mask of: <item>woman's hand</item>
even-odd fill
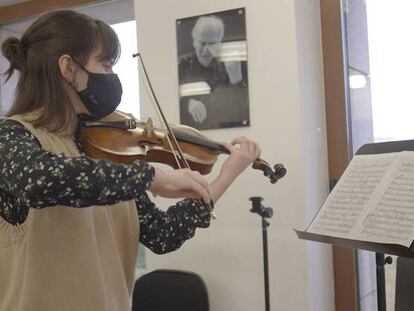
[[[223,164],[219,176],[209,185],[206,179],[202,177],[199,172],[186,169],[168,170],[164,171],[160,169],[156,168],[156,172],[149,190],[163,197],[172,198],[178,198],[185,197],[201,199],[206,203],[209,203],[211,199],[215,204],[222,195],[239,175],[261,155],[261,149],[257,143],[244,137],[235,138],[231,143],[221,143],[230,151],[230,155]]]
[[[232,183],[242,172],[260,156],[261,150],[257,143],[244,137],[235,138],[231,143],[221,143],[230,151],[230,155],[223,164],[219,176],[210,184],[211,192],[211,198],[215,203],[228,188]]]
[[[230,155],[223,164],[221,171],[221,173],[234,175],[235,178],[242,173],[247,167],[260,157],[261,149],[259,145],[255,142],[244,137],[240,137],[235,139],[230,143],[221,143],[230,151]]]
[[[201,199],[206,203],[210,203],[210,189],[207,180],[203,178],[199,172],[186,169],[167,170],[165,171],[155,167],[156,172],[153,180],[148,190],[163,197],[170,198],[194,198]]]

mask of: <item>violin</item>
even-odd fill
[[[177,169],[185,166],[177,151],[171,148],[169,141],[171,138],[169,132],[163,129],[154,127],[151,118],[146,122],[140,122],[128,114],[118,111],[100,120],[94,120],[80,117],[77,138],[81,143],[86,154],[94,158],[104,158],[120,163],[130,164],[136,160],[144,160],[150,162],[162,163]],[[179,145],[182,154],[191,169],[199,172],[204,175],[210,173],[219,155],[231,153],[223,145],[204,136],[200,131],[188,126],[170,124],[169,126]],[[266,161],[259,158],[252,165],[253,169],[261,170],[269,179],[272,184],[286,174],[286,170],[282,164],[276,164],[273,169]]]
[[[187,168],[198,171],[202,174],[209,174],[219,154],[229,154],[228,150],[222,145],[204,136],[194,128],[169,124],[157,99],[141,56],[138,52],[133,57],[139,56],[140,63],[142,67],[150,93],[161,117],[166,129],[155,128],[151,119],[146,122],[141,122],[126,114],[116,111],[101,120],[93,120],[86,116],[80,116],[76,136],[81,143],[86,154],[95,158],[102,158],[122,163],[131,163],[138,159],[167,164],[174,168]],[[256,159],[251,167],[264,171],[264,175],[269,177],[271,184],[275,182],[286,174],[286,170],[282,164],[276,164],[272,170],[268,163],[261,159]],[[216,218],[214,211],[214,205],[212,201],[204,205],[212,217]]]

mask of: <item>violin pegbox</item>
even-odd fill
[[[272,168],[267,162],[261,159],[257,159],[252,165],[252,169],[257,169],[263,171],[264,176],[268,177],[271,183],[273,184],[275,183],[286,174],[287,171],[283,164],[279,163],[275,165],[274,166],[272,170]]]

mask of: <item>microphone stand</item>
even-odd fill
[[[251,212],[259,214],[262,218],[262,228],[263,250],[264,274],[265,298],[265,303],[266,311],[270,311],[270,304],[269,285],[269,281],[268,258],[268,248],[267,229],[269,222],[265,219],[273,217],[273,212],[272,208],[268,207],[264,207],[260,202],[264,199],[261,197],[250,197],[250,201],[252,201],[252,207]]]

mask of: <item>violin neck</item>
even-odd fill
[[[229,154],[229,151],[224,147],[220,144],[214,141],[207,138],[199,137],[197,137],[193,135],[188,134],[184,132],[173,130],[173,132],[177,140],[184,142],[190,143],[204,147],[217,152],[221,154]]]

